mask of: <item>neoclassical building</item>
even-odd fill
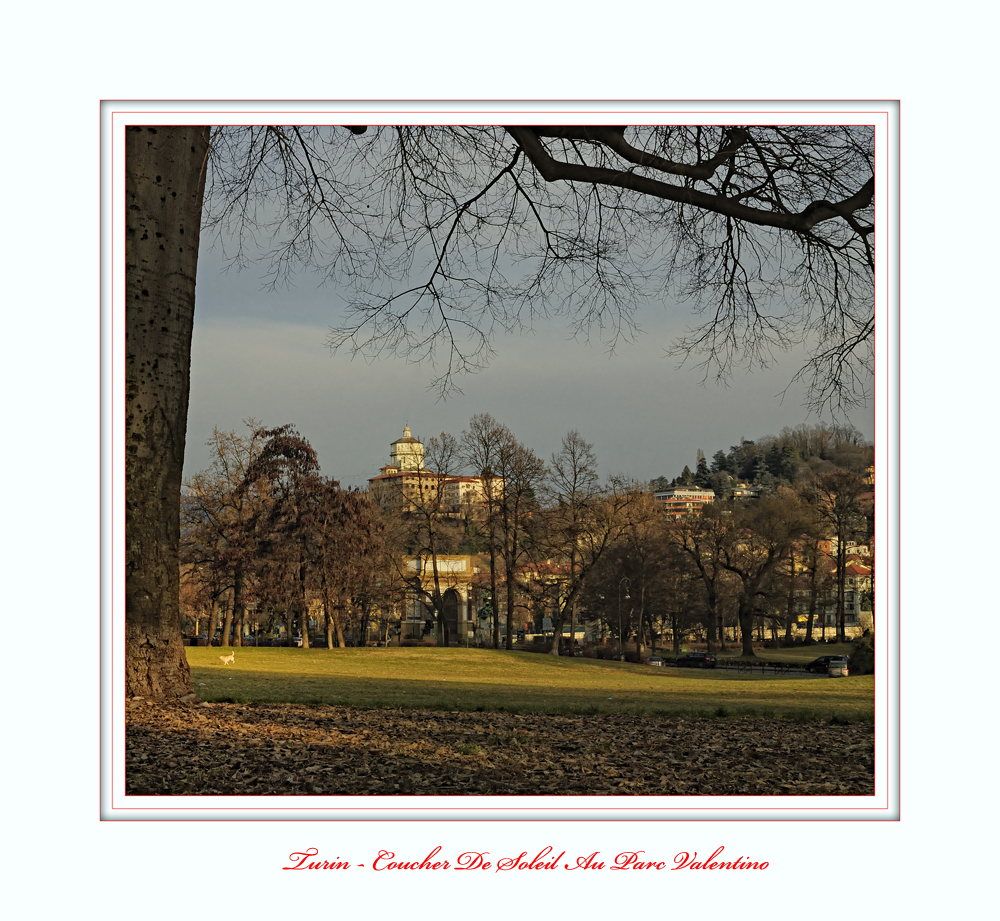
[[[412,435],[407,425],[402,436],[390,444],[390,462],[382,467],[378,476],[369,479],[369,491],[382,508],[396,508],[405,511],[414,511],[418,507],[431,505],[436,499],[441,483],[440,475],[427,469],[424,462],[424,444]]]
[[[467,555],[437,555],[438,583],[443,596],[443,609],[450,642],[460,645],[475,642],[477,625],[476,606],[479,600],[477,579],[481,571],[479,557]],[[434,560],[429,556],[408,557],[404,563],[406,575],[413,580],[414,591],[408,594],[402,613],[400,627],[400,640],[412,640],[424,638],[427,623],[433,616],[428,595],[434,588]],[[419,591],[416,585],[419,578]]]
[[[403,436],[392,443],[390,447],[390,465],[382,470],[393,468],[398,471],[411,471],[424,469],[424,444],[412,435],[409,427],[405,425]]]
[[[424,444],[412,435],[407,425],[402,436],[390,444],[390,462],[381,468],[378,476],[369,479],[369,491],[382,508],[393,508],[411,512],[420,509],[432,509],[448,516],[458,516],[486,505],[487,487],[491,487],[495,496],[502,493],[502,479],[439,473],[426,468]]]

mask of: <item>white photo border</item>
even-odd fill
[[[102,819],[261,820],[347,819],[356,820],[860,820],[898,820],[900,807],[899,386],[899,161],[899,105],[897,101],[447,101],[159,101],[104,101],[101,105],[101,312],[101,603],[100,758]],[[875,392],[876,506],[875,633],[880,637],[875,684],[875,790],[873,796],[822,796],[450,797],[421,796],[167,797],[125,795],[124,604],[124,289],[124,130],[128,124],[537,124],[624,123],[667,124],[873,124],[876,154]]]

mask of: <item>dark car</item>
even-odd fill
[[[823,673],[827,672],[831,662],[841,662],[848,663],[850,657],[843,655],[826,655],[817,658],[804,666],[805,671]]]
[[[690,652],[676,659],[676,665],[680,667],[715,668],[717,664],[717,658],[713,655],[702,652]]]

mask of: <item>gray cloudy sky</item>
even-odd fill
[[[243,418],[254,417],[270,427],[292,422],[316,449],[324,474],[361,487],[388,460],[389,446],[407,425],[422,439],[447,431],[459,436],[473,414],[486,411],[510,427],[518,438],[546,459],[559,448],[562,436],[573,428],[594,445],[603,475],[617,472],[645,481],[660,475],[677,476],[686,464],[694,468],[699,447],[709,456],[740,441],[779,432],[782,427],[819,421],[803,409],[801,387],[779,396],[799,366],[801,355],[783,355],[774,369],[736,377],[729,389],[702,383],[697,370],[677,368],[677,359],[665,357],[664,348],[693,321],[690,306],[671,305],[649,308],[639,319],[646,334],[609,357],[601,344],[573,341],[564,320],[541,324],[534,334],[500,339],[490,369],[460,381],[463,393],[442,401],[428,387],[434,369],[389,358],[371,364],[329,351],[325,344],[328,329],[340,322],[341,304],[335,291],[317,286],[315,279],[303,273],[292,290],[264,292],[258,270],[224,274],[220,255],[203,246],[199,270],[185,477],[206,468],[211,460],[205,444],[214,429],[241,429]],[[855,412],[850,421],[870,440],[873,436],[872,411]]]

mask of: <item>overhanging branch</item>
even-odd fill
[[[841,202],[815,201],[798,213],[771,211],[750,207],[730,198],[676,185],[628,171],[558,161],[549,154],[535,129],[522,126],[504,126],[506,131],[518,144],[546,182],[566,181],[618,187],[665,200],[687,205],[759,226],[771,227],[806,234],[818,223],[836,218],[846,218],[856,211],[871,206],[874,194],[874,175],[853,195]],[[719,164],[732,155],[745,138],[734,137],[731,131],[729,141],[709,163]],[[654,160],[627,144],[621,135],[615,146],[625,151],[634,163],[640,155],[647,157],[645,165],[655,166]],[[583,139],[603,142],[601,132],[591,128]],[[608,129],[607,138],[613,139],[618,129]],[[865,227],[865,233],[873,233],[874,227]]]

